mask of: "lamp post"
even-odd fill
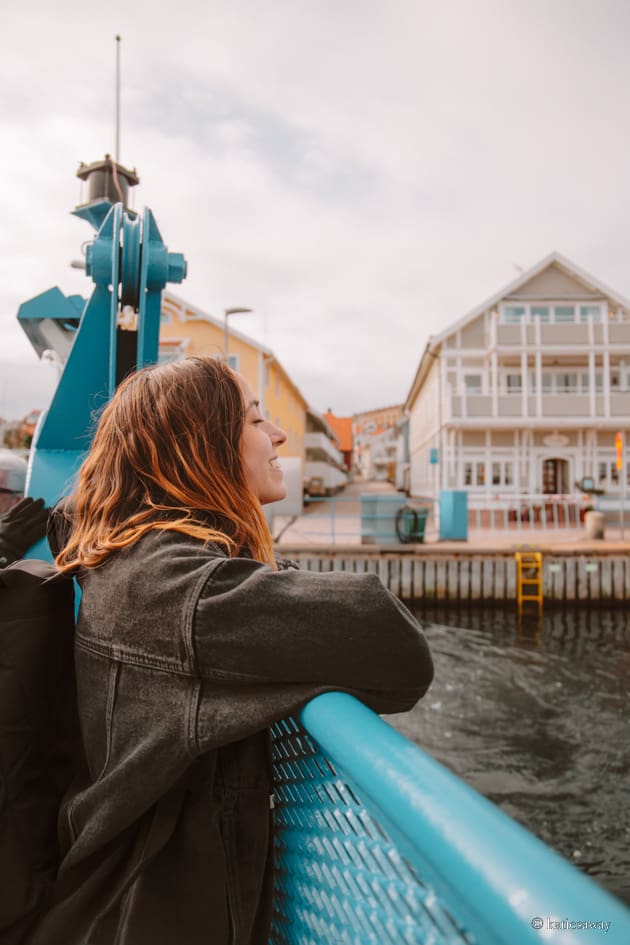
[[[228,358],[229,343],[228,320],[229,316],[244,313],[251,313],[253,310],[249,308],[241,307],[232,307],[224,310],[224,355],[226,359]]]

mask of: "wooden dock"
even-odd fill
[[[313,546],[281,545],[277,552],[297,561],[303,569],[321,571],[375,572],[387,587],[403,600],[412,601],[423,599],[455,604],[517,601],[516,550],[534,550],[542,553],[543,600],[545,604],[588,603],[595,605],[622,605],[630,599],[630,544],[625,542],[603,542],[587,544],[579,541],[568,544],[474,546],[455,542],[414,545]]]

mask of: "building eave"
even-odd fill
[[[181,311],[184,317],[183,321],[202,321],[213,325],[223,331],[224,329],[224,321],[214,316],[207,313],[176,295],[169,289],[163,293],[164,300],[169,302]],[[233,328],[230,321],[229,332],[229,336],[239,340],[267,356],[273,357],[273,352],[267,347],[261,344],[237,329]]]
[[[403,412],[408,412],[412,407],[434,360],[438,358],[441,350],[441,342],[438,343],[434,336],[430,336],[420,360],[419,364],[408,394],[403,406]]]

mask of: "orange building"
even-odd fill
[[[338,447],[343,456],[345,466],[349,472],[352,467],[353,437],[352,426],[353,422],[352,417],[336,417],[330,409],[323,416],[331,428],[337,440]]]

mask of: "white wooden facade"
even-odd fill
[[[409,418],[409,489],[412,495],[437,495],[441,489],[464,489],[477,493],[570,493],[584,476],[593,478],[597,487],[613,494],[620,491],[621,481],[615,460],[615,433],[630,426],[630,302],[606,287],[555,252],[448,329],[429,339],[404,407]]]

